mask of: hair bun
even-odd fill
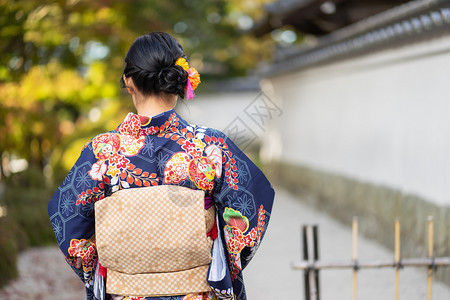
[[[158,80],[159,90],[163,92],[171,94],[175,94],[184,99],[185,93],[185,89],[187,82],[188,74],[182,67],[173,65],[174,66],[166,67],[161,69],[158,75]]]
[[[131,77],[138,91],[145,95],[156,95],[161,92],[178,95],[184,99],[186,92],[186,87],[188,79],[188,74],[181,66],[175,65],[176,60],[184,55],[182,46],[169,34],[161,32],[155,32],[139,37],[131,46],[125,58],[126,65],[123,73],[127,78]],[[121,80],[123,88],[125,85],[122,76]]]

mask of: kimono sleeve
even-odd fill
[[[94,202],[105,197],[105,186],[99,175],[106,167],[105,162],[97,159],[93,152],[91,143],[86,145],[77,161],[68,174],[63,182],[58,188],[52,197],[48,205],[48,212],[57,242],[67,261],[84,283],[88,290],[92,288],[93,280],[97,257],[95,245]]]
[[[225,242],[227,251],[230,274],[233,281],[239,276],[241,272],[247,265],[255,254],[266,231],[270,216],[274,197],[274,189],[261,170],[229,139],[226,139],[226,146],[223,150],[221,177],[219,182],[214,192],[214,198],[218,211],[218,225]]]

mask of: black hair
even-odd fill
[[[188,78],[188,74],[181,66],[175,65],[176,60],[181,57],[185,57],[182,46],[177,42],[175,38],[168,34],[163,32],[153,32],[142,36],[135,40],[131,46],[125,58],[125,66],[123,74],[126,77],[131,77],[136,88],[144,95],[157,95],[161,93],[175,94],[183,98],[185,97],[185,90]],[[121,81],[122,87],[126,87],[125,83],[122,76]]]

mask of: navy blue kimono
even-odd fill
[[[117,129],[109,132],[98,135],[86,144],[79,158],[51,199],[48,206],[49,215],[57,241],[67,261],[85,284],[88,299],[104,298],[106,292],[96,285],[97,254],[95,244],[94,203],[121,189],[145,187],[166,184],[177,185],[205,191],[205,196],[211,197],[216,207],[218,236],[214,241],[212,259],[207,279],[212,291],[209,296],[201,295],[197,298],[193,295],[148,298],[130,297],[122,297],[118,299],[168,299],[175,300],[188,299],[246,299],[242,271],[258,249],[267,227],[274,197],[274,190],[264,175],[236,145],[221,132],[214,129],[188,124],[173,109],[151,118],[129,113]]]

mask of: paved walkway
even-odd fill
[[[351,256],[351,228],[345,226],[326,215],[304,204],[291,195],[281,190],[277,190],[276,199],[268,231],[258,252],[254,259],[244,271],[244,276],[249,300],[304,299],[303,292],[303,273],[299,271],[294,271],[290,269],[291,262],[301,259],[301,234],[300,229],[303,224],[319,224],[319,258],[326,260],[349,260]],[[358,299],[369,300],[394,299],[394,269],[368,269],[359,271],[358,280]],[[352,272],[348,270],[323,270],[320,275],[321,293],[321,300],[352,299]],[[406,268],[400,271],[400,299],[419,300],[427,299],[426,268]],[[360,237],[358,242],[360,259],[375,259],[393,258],[393,253],[389,250],[372,241]],[[450,288],[439,282],[435,282],[433,288],[433,300],[445,300],[450,299]]]
[[[32,248],[27,250],[20,254],[18,261],[18,267],[20,274],[19,278],[1,290],[0,289],[0,300],[60,300],[78,300],[85,299],[85,294],[83,284],[67,264],[61,252],[58,247],[44,247],[42,248]]]
[[[276,200],[269,229],[258,253],[244,272],[249,300],[304,299],[303,294],[302,272],[289,269],[291,262],[301,258],[300,226],[307,223],[319,225],[320,257],[326,260],[350,259],[351,255],[351,230],[328,216],[303,204],[291,195],[281,190],[277,190]],[[64,261],[58,248],[31,248],[20,255],[19,262],[20,278],[0,291],[0,299],[17,299],[74,300],[85,299],[82,284]],[[358,298],[365,300],[394,299],[394,270],[380,269],[378,270],[361,270],[358,276],[359,285]],[[352,287],[352,273],[348,270],[326,270],[321,273],[321,300],[351,299]],[[400,272],[400,299],[417,300],[426,298],[426,270],[409,268]],[[360,259],[377,259],[394,257],[392,252],[373,242],[360,237],[359,244]],[[438,300],[450,299],[450,289],[441,283],[434,282],[433,299]]]

